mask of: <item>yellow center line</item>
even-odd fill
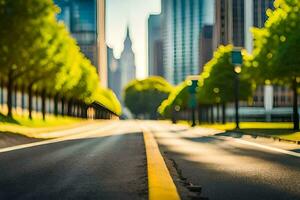
[[[149,200],[181,200],[176,187],[169,172],[162,156],[159,150],[158,144],[154,138],[153,134],[149,131],[144,129],[143,133],[146,151],[147,160],[148,180],[148,184]]]

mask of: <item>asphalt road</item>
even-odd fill
[[[185,183],[202,186],[202,197],[207,197],[211,200],[296,200],[300,199],[300,146],[284,143],[275,142],[265,139],[257,139],[219,134],[213,130],[198,128],[191,129],[183,126],[174,126],[166,123],[146,121],[137,123],[133,121],[116,121],[99,125],[92,129],[88,127],[82,132],[78,132],[73,136],[68,134],[66,138],[45,142],[35,146],[29,145],[24,148],[7,150],[0,149],[0,200],[21,199],[21,200],[34,199],[127,199],[131,200],[148,199],[148,193],[146,159],[143,137],[140,126],[146,127],[152,131],[156,138],[183,199],[190,199],[190,194],[178,178],[187,179]],[[176,167],[179,174],[174,173]]]
[[[300,152],[300,145],[275,142],[267,139],[239,138],[228,136],[221,134],[214,135],[215,131],[199,128],[191,129],[181,126],[173,126],[162,123],[148,122],[144,124],[149,127],[154,133],[162,151],[167,159],[176,163],[177,169],[183,178],[187,178],[187,182],[203,187],[201,197],[207,197],[211,200],[300,200]]]
[[[0,200],[17,199],[23,200],[30,199],[90,199],[147,199],[147,182],[146,161],[143,137],[135,122],[116,122],[110,130],[98,131],[90,135],[81,136],[77,138],[26,148],[0,153]]]

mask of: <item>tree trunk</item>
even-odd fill
[[[25,94],[25,88],[23,84],[21,91],[21,104],[22,112],[25,108],[25,98],[24,100],[25,96],[24,98]]]
[[[87,118],[87,111],[85,103],[82,103],[82,116],[83,118]]]
[[[3,94],[4,83],[2,79],[1,81],[1,86],[0,84],[1,89],[0,87],[1,91],[0,90],[1,94],[0,99],[1,105],[1,107],[4,103],[4,99]]]
[[[77,117],[80,117],[81,116],[81,112],[80,103],[79,101],[76,102],[77,110]]]
[[[58,95],[57,93],[54,97],[54,115],[57,116],[58,116]]]
[[[211,122],[213,125],[214,121],[214,109],[212,108],[214,108],[212,104],[211,106]]]
[[[12,101],[13,85],[13,79],[11,75],[8,76],[7,91],[7,103],[8,111],[7,116],[10,118],[12,118]]]
[[[222,103],[222,124],[226,124],[226,103]]]
[[[202,121],[202,115],[201,117],[202,111],[201,107],[199,104],[197,109],[198,113],[198,124],[200,125]]]
[[[216,120],[218,124],[220,121],[220,113],[219,108],[220,106],[218,102],[217,107],[217,115]]]
[[[298,102],[298,98],[297,85],[297,81],[295,77],[293,80],[292,91],[293,89],[293,116],[294,130],[299,130],[299,119]]]
[[[65,105],[65,101],[63,97],[61,100],[61,115],[64,116],[64,112],[65,108],[64,110]]]
[[[203,116],[204,122],[209,123],[208,113],[208,109],[207,105],[206,105],[203,110],[204,114]]]
[[[13,106],[16,111],[17,108],[17,92],[18,88],[17,85],[15,85],[13,93]]]
[[[73,101],[71,98],[68,102],[68,106],[67,110],[68,108],[67,113],[68,116],[72,116],[73,112],[72,111],[73,105]]]
[[[42,100],[42,115],[44,122],[46,118],[46,92],[44,88],[42,91],[42,96],[41,94]]]
[[[39,93],[36,89],[35,96],[36,97],[35,100],[36,100],[35,103],[35,110],[37,114],[40,110],[39,109]]]
[[[29,119],[32,119],[32,97],[33,99],[32,94],[32,85],[29,85],[28,88],[28,105]]]

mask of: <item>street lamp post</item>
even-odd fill
[[[235,117],[236,125],[236,129],[237,129],[241,128],[239,126],[239,81],[240,83],[239,78],[239,73],[241,72],[241,68],[238,66],[236,66],[234,70],[235,72]]]
[[[243,62],[243,60],[241,52],[241,48],[234,48],[231,55],[231,59],[232,63],[234,66],[235,79],[234,83],[235,105],[235,115],[236,129],[238,129],[240,128],[239,123],[239,84],[240,80],[239,79],[239,75],[241,72],[241,66]]]
[[[193,128],[196,124],[196,103],[197,105],[196,98],[196,89],[198,85],[198,81],[199,77],[197,76],[192,76],[188,77],[188,84],[189,88],[188,89],[190,94],[189,107],[191,108],[192,114],[192,126]]]

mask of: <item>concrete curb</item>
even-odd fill
[[[252,136],[257,137],[269,138],[274,140],[278,141],[282,142],[281,141],[285,142],[294,143],[300,145],[300,141],[291,140],[287,139],[284,139],[279,137],[267,135],[261,134],[255,134],[247,133],[237,130],[233,130],[231,131],[225,131],[228,133],[237,133],[239,134]]]
[[[148,181],[149,200],[181,200],[176,187],[168,170],[163,158],[161,154],[157,143],[152,133],[148,131],[143,130],[144,141],[146,150],[147,161]]]

